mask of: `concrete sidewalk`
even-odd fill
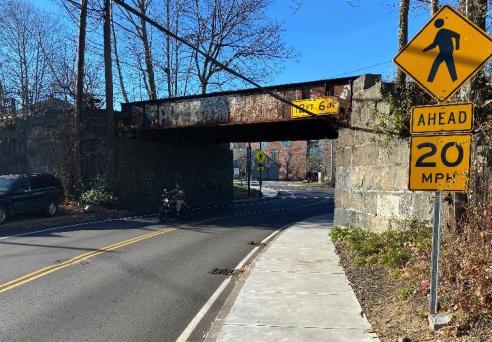
[[[296,224],[280,234],[254,262],[251,270],[231,308],[223,320],[221,328],[216,327],[216,341],[222,341],[345,341],[380,341],[374,333],[370,333],[371,329],[339,263],[339,259],[328,235],[331,223],[327,216],[318,216]]]
[[[262,186],[262,190],[261,190],[263,198],[273,198],[278,196],[278,191],[274,189]],[[259,191],[261,187],[257,186],[251,186],[251,188]]]

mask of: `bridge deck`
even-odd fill
[[[291,106],[276,99],[258,89],[249,89],[234,91],[164,99],[152,101],[146,101],[123,104],[123,115],[128,125],[144,130],[146,134],[152,136],[175,135],[195,137],[200,134],[221,142],[252,141],[297,140],[328,138],[337,138],[337,132],[335,122],[349,115],[351,110],[352,82],[356,77],[334,79],[273,86],[266,89],[279,95],[290,101],[316,98],[326,96],[337,96],[340,104],[340,114],[333,115],[329,118],[325,117],[313,118],[291,118]]]

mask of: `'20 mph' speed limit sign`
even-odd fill
[[[453,135],[414,135],[411,139],[410,169],[409,186],[409,190],[459,191],[466,191],[468,187],[470,162],[471,156],[471,146],[472,138],[470,134],[457,134]]]

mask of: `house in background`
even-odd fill
[[[237,148],[233,150],[233,154],[234,158],[233,162],[234,174],[234,179],[247,179],[247,152],[246,148]],[[267,155],[267,161],[265,165],[265,170],[261,173],[262,180],[279,180],[280,168],[280,164],[272,155]],[[256,170],[256,164],[254,161],[254,154],[255,150],[253,148],[252,151],[251,178],[253,180],[258,180],[260,177],[260,172]]]
[[[267,180],[304,180],[309,179],[313,181],[317,181],[320,172],[323,180],[333,184],[334,176],[334,166],[335,160],[333,151],[336,142],[332,140],[311,140],[309,141],[289,141],[261,142],[261,148],[268,156],[267,168],[262,174],[262,179]],[[233,153],[235,174],[238,174],[238,178],[247,178],[247,143],[233,143],[231,146]],[[256,179],[260,176],[257,173],[254,161],[255,152],[260,148],[260,143],[251,143],[252,153],[252,179]]]

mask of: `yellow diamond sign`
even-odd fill
[[[255,158],[256,162],[261,163],[259,164],[263,164],[265,163],[267,159],[267,155],[262,151],[260,150],[256,152]]]
[[[492,38],[485,32],[455,10],[448,6],[444,6],[402,50],[394,59],[395,63],[407,74],[411,77],[426,91],[441,102],[445,101],[485,64],[492,55]]]

